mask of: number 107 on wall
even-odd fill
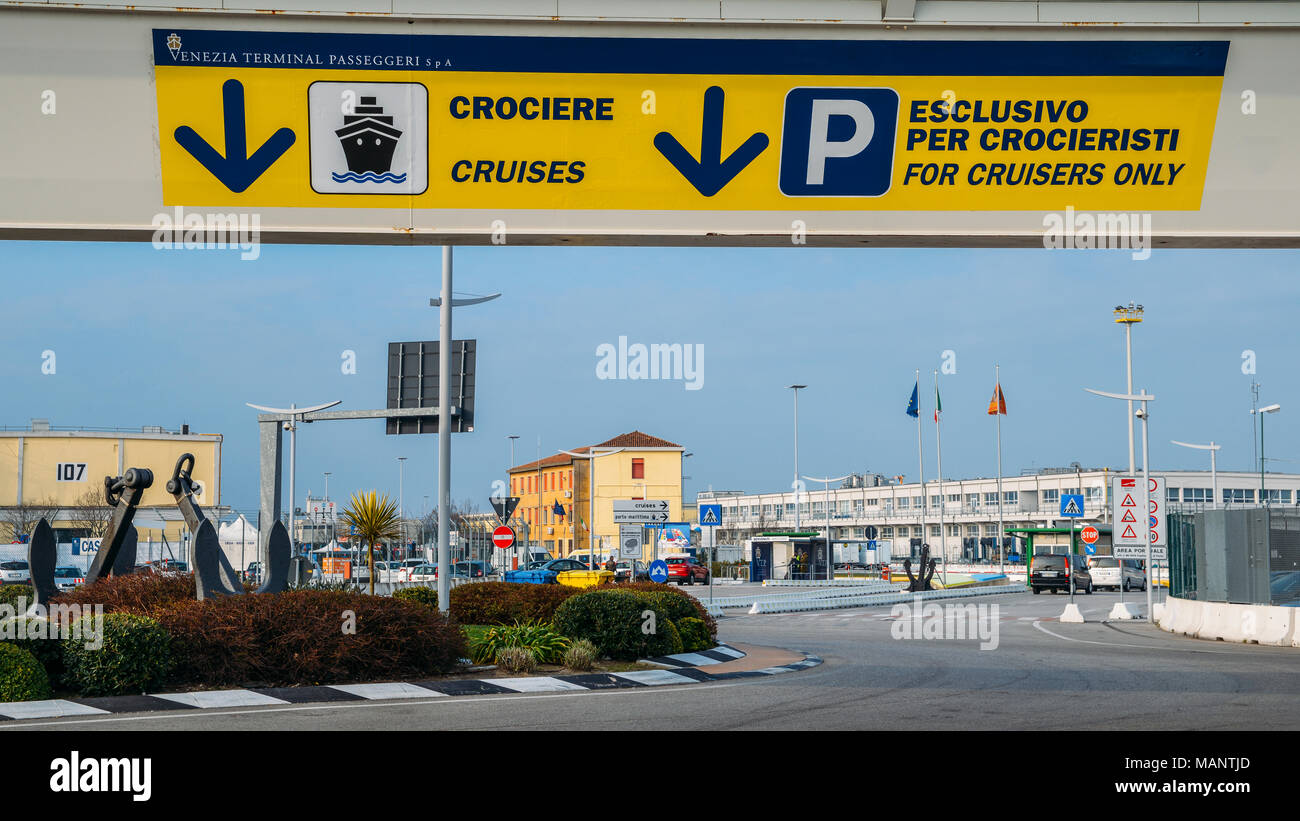
[[[56,463],[56,481],[61,482],[82,482],[86,481],[86,475],[87,463]]]

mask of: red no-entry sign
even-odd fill
[[[515,543],[515,533],[512,528],[502,525],[494,529],[492,536],[493,543],[497,548],[504,549],[510,548]]]
[[[1080,537],[1083,542],[1089,545],[1095,544],[1099,540],[1100,534],[1096,527],[1090,525],[1083,528],[1080,532]]]

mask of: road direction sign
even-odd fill
[[[668,522],[670,506],[667,500],[614,500],[613,505],[613,518],[615,524],[662,524]]]
[[[494,529],[492,536],[493,544],[498,548],[503,549],[507,549],[513,546],[515,541],[515,534],[512,528],[505,525],[501,525]]]
[[[666,582],[668,577],[668,568],[666,563],[662,560],[655,560],[650,564],[649,573],[651,580],[660,583]]]
[[[643,555],[643,528],[638,525],[620,525],[619,552],[619,559],[640,559]]]
[[[1064,518],[1078,518],[1084,516],[1084,507],[1083,496],[1080,494],[1062,494],[1060,497],[1060,516]]]
[[[699,522],[701,526],[720,526],[722,517],[721,510],[721,505],[717,504],[699,505]]]

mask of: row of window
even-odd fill
[[[543,491],[554,491],[574,488],[573,469],[565,471],[554,471],[542,474],[541,481]],[[511,495],[518,495],[537,492],[538,478],[537,473],[522,475],[511,476]],[[643,458],[632,458],[631,463],[631,479],[645,479],[645,466]]]
[[[1208,504],[1213,502],[1213,488],[1167,487],[1167,502],[1201,503]],[[1256,500],[1256,492],[1254,488],[1221,488],[1221,502],[1225,504],[1253,504]],[[1293,491],[1289,489],[1265,489],[1264,501],[1274,504],[1291,504],[1293,500]],[[1296,494],[1294,501],[1300,505],[1300,494]]]

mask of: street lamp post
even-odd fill
[[[617,448],[596,453],[593,447],[588,454],[583,454],[562,450],[560,452],[575,458],[585,458],[589,460],[588,477],[589,516],[587,524],[588,538],[588,554],[591,569],[596,570],[596,557],[594,543],[595,532],[594,501],[595,492],[594,473],[595,458],[621,452],[624,448]],[[631,580],[635,581],[634,563]]]
[[[799,532],[801,525],[801,505],[799,489],[798,444],[798,405],[797,398],[799,390],[808,386],[800,384],[787,386],[793,391],[794,399],[794,478],[793,489],[795,493],[795,530]]]
[[[1143,321],[1144,310],[1142,305],[1135,305],[1131,300],[1128,306],[1118,305],[1113,311],[1116,323],[1123,324],[1125,328],[1126,344],[1127,378],[1127,393],[1133,395],[1131,330],[1133,325]],[[1129,475],[1135,475],[1134,432],[1134,426],[1133,422],[1135,415],[1132,399],[1128,403],[1128,414],[1127,418],[1128,434]]]
[[[1211,509],[1216,509],[1218,496],[1217,477],[1216,452],[1222,447],[1212,441],[1207,445],[1187,443],[1175,440],[1170,440],[1173,444],[1188,448],[1210,451],[1212,487],[1211,504]]]
[[[442,247],[441,296],[429,300],[430,306],[439,308],[438,446],[438,464],[439,476],[438,489],[439,515],[437,564],[444,572],[438,573],[438,607],[444,614],[449,612],[450,590],[450,526],[451,490],[450,485],[451,437],[451,382],[452,308],[483,303],[499,297],[500,293],[481,297],[453,299],[453,247],[447,245]]]
[[[1260,468],[1260,502],[1262,506],[1267,506],[1267,500],[1264,481],[1265,470],[1264,435],[1264,414],[1275,413],[1281,409],[1281,404],[1273,404],[1251,411],[1252,414],[1257,414],[1259,418],[1259,429],[1260,442],[1259,446]]]
[[[830,510],[831,500],[829,493],[829,483],[846,480],[848,476],[833,478],[821,478],[804,476],[803,479],[810,481],[819,481],[824,484],[826,512],[827,567],[827,580],[831,581],[833,577],[833,550],[831,536],[831,514]]]
[[[510,442],[510,469],[515,468],[515,441],[519,439],[520,435],[508,435],[507,437]],[[512,547],[514,554],[514,563],[516,567],[521,566],[519,559],[521,547],[519,539],[516,539]],[[502,563],[504,569],[508,561],[503,556]],[[508,490],[506,494],[507,499],[511,494]]]
[[[1147,534],[1144,539],[1147,580],[1146,586],[1147,610],[1147,621],[1154,624],[1154,616],[1152,606],[1152,590],[1153,572],[1151,548],[1150,527],[1151,504],[1150,497],[1149,454],[1147,434],[1148,426],[1148,418],[1147,403],[1154,400],[1155,396],[1146,394],[1144,390],[1138,393],[1118,394],[1089,389],[1084,390],[1099,396],[1117,399],[1141,402],[1141,408],[1135,415],[1142,420],[1143,440],[1143,479],[1144,515],[1147,519],[1145,529]],[[1121,587],[1123,580],[1123,570],[1121,562],[1120,572],[1121,576]]]
[[[402,556],[406,559],[405,552],[406,538],[404,512],[404,463],[408,457],[396,457],[399,462],[399,520],[400,540],[399,549]]]

